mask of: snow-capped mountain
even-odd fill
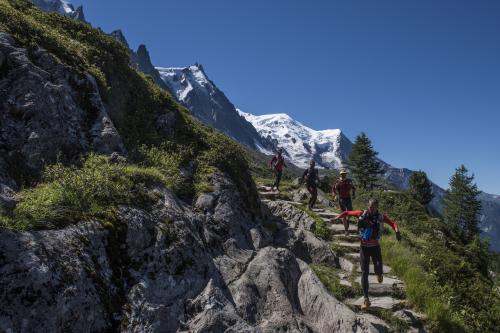
[[[70,17],[78,20],[85,21],[85,19],[82,6],[80,6],[75,10],[74,6],[68,1],[64,0],[32,0],[32,3],[39,8],[45,11],[56,12],[62,15]]]
[[[285,150],[286,154],[294,164],[305,169],[309,164],[310,160],[315,160],[319,167],[328,168],[342,168],[351,149],[352,144],[339,129],[316,130],[312,129],[293,119],[286,114],[273,114],[257,116],[238,110],[239,114],[252,124],[263,138],[277,142],[279,146]]]
[[[196,117],[206,124],[224,133],[239,142],[253,149],[266,153],[270,153],[273,148],[273,144],[269,141],[258,134],[255,128],[251,124],[238,114],[234,106],[224,94],[208,77],[201,65],[196,64],[191,66],[182,68],[171,68],[155,67],[159,72],[162,79],[180,103],[187,107],[192,113]]]

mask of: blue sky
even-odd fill
[[[456,167],[463,163],[475,176],[480,189],[500,195],[500,0],[416,0],[340,1],[256,0],[250,1],[216,0],[149,1],[77,0],[74,5],[83,4],[87,18],[93,24],[108,32],[117,28],[122,28],[132,48],[146,43],[156,66],[186,66],[196,62],[203,64],[208,75],[238,108],[255,114],[286,113],[314,129],[341,128],[351,140],[361,131],[365,131],[372,141],[381,158],[395,166],[425,170],[432,180],[445,188]]]

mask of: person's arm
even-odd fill
[[[337,181],[335,181],[332,186],[332,192],[333,196],[336,196],[337,194],[337,183],[338,185]]]
[[[304,181],[306,176],[308,172],[308,169],[306,169],[303,173],[301,180]]]
[[[270,164],[270,168],[274,167],[273,166],[273,163],[277,160],[276,156],[272,156],[274,157],[272,158]]]
[[[385,215],[384,214],[383,219],[384,223],[389,225],[396,233],[396,237],[399,242],[401,239],[401,237],[398,224],[390,219]]]
[[[363,213],[363,211],[361,210],[355,210],[353,211],[345,211],[338,215],[335,219],[336,220],[341,219],[345,217],[352,217],[350,216],[360,217]]]

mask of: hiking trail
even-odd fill
[[[367,318],[376,317],[381,324],[375,325],[380,332],[403,332],[416,333],[427,332],[425,325],[425,315],[418,312],[407,298],[405,292],[405,283],[395,274],[390,266],[383,264],[384,278],[382,283],[378,283],[372,263],[370,263],[369,292],[371,306],[365,310],[361,310],[364,298],[361,291],[360,245],[355,224],[349,224],[348,235],[345,235],[345,229],[341,220],[334,220],[339,214],[338,210],[333,207],[324,205],[325,200],[318,200],[316,207],[312,211],[306,208],[307,204],[307,197],[300,201],[289,200],[289,196],[276,191],[267,186],[258,186],[260,198],[264,204],[274,201],[291,204],[305,211],[312,217],[318,217],[325,222],[329,231],[328,240],[332,249],[338,257],[338,264],[330,267],[336,271],[340,285],[353,291],[354,297],[339,299],[357,313]]]

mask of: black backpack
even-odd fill
[[[306,173],[304,178],[306,183],[315,183],[318,179],[318,172],[316,168],[313,169],[309,168],[306,171]]]

